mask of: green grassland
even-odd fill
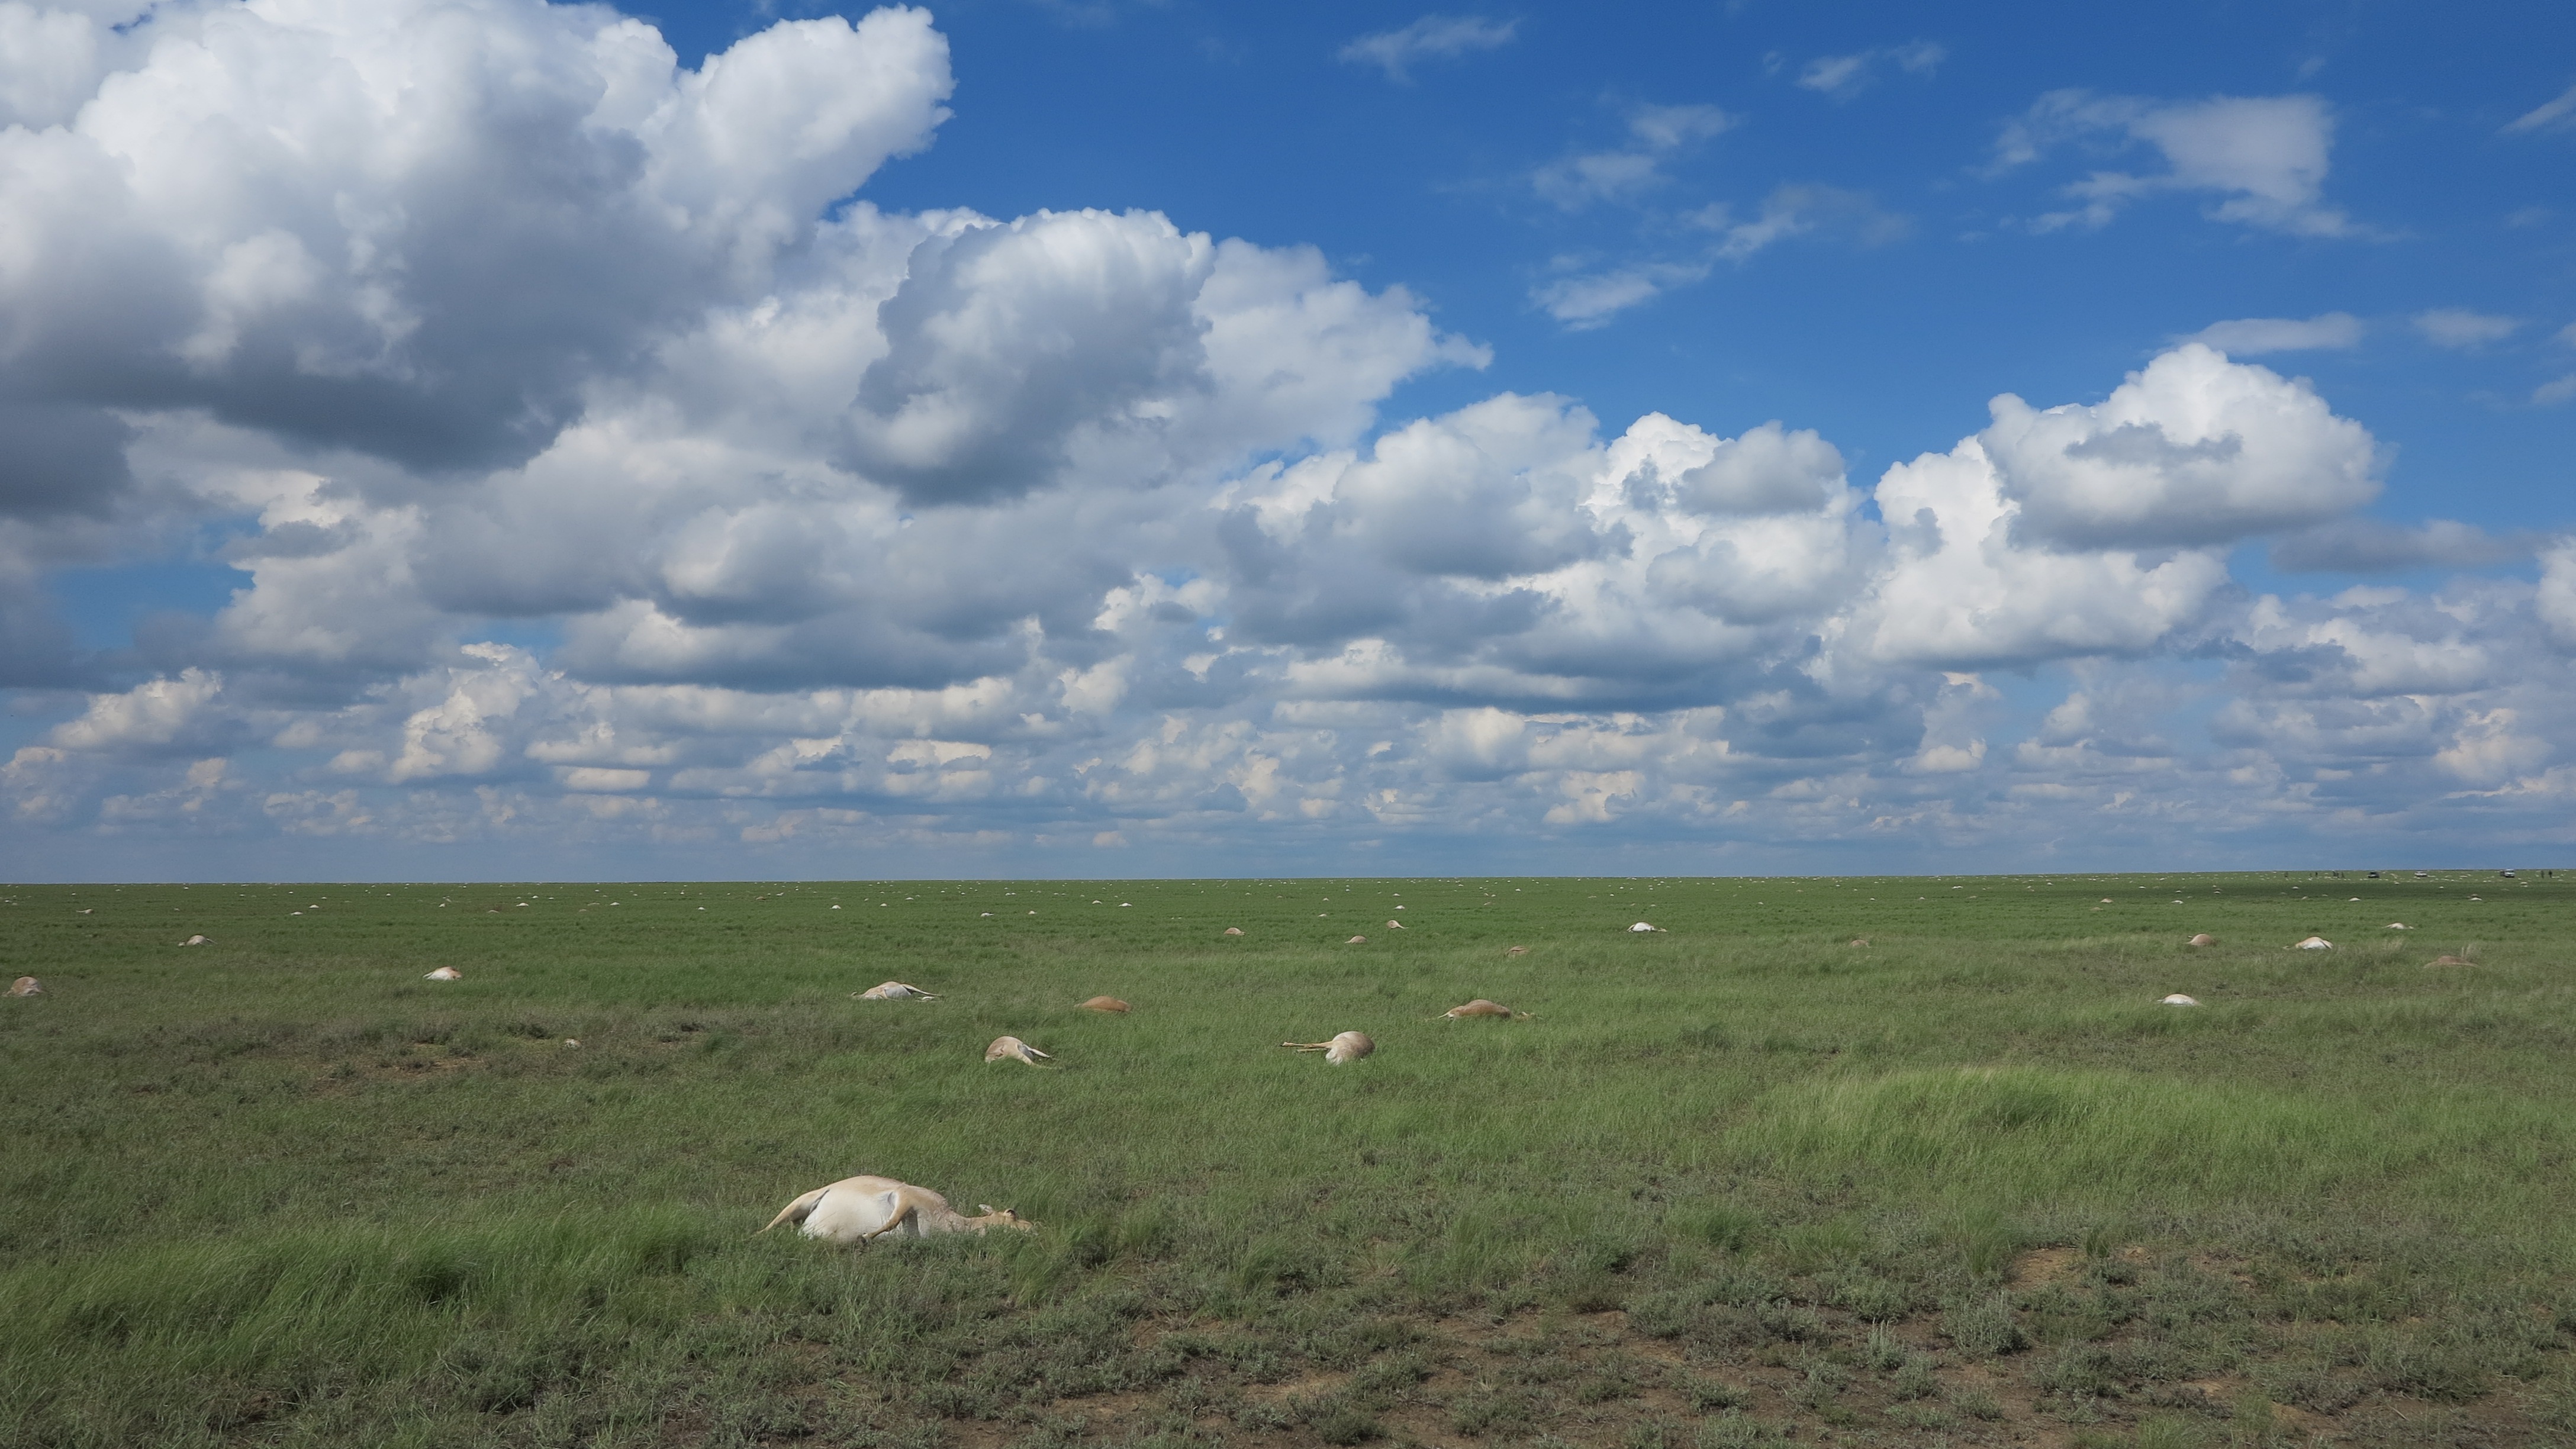
[[[849,1444],[925,1449],[1314,1444],[1726,1449],[1756,1445],[2576,1444],[2576,880],[2296,874],[1959,878],[0,888],[0,976],[38,975],[44,994],[0,1002],[0,1446]],[[866,1171],[1034,1217],[1041,1232],[839,1248],[757,1228],[799,1191]],[[1378,1053],[1346,1068],[1279,1049],[1355,1028]],[[980,1060],[1004,1031],[1057,1055],[1053,1070]],[[1524,1021],[1437,1020],[1475,995],[1535,1014]],[[942,993],[930,1003],[853,1000],[889,977]],[[1133,1002],[1125,1018],[1074,1009],[1097,992]]]

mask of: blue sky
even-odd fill
[[[1214,234],[1319,245],[1348,276],[1415,289],[1454,327],[1494,346],[1489,370],[1428,377],[1394,404],[1436,410],[1498,388],[1572,393],[1607,418],[1657,410],[1724,423],[1792,418],[1883,464],[1949,442],[1997,390],[2056,400],[2098,397],[2167,341],[2224,318],[2353,312],[2380,331],[2374,346],[2296,355],[2342,409],[2415,455],[2390,475],[2391,503],[2506,525],[2566,521],[2566,414],[2509,407],[2576,362],[2539,322],[2576,317],[2567,145],[2503,129],[2576,80],[2576,46],[2530,43],[2551,28],[2546,7],[2503,5],[2437,11],[2330,5],[2107,7],[2070,26],[2064,6],[1638,6],[1490,12],[1507,42],[1414,61],[1397,84],[1378,66],[1338,58],[1351,41],[1420,17],[1380,7],[1105,7],[1087,23],[1042,24],[1024,3],[940,9],[959,61],[958,113],[931,152],[893,167],[869,191],[885,206],[971,205],[994,216],[1082,206],[1147,207]],[[2035,235],[2012,224],[2066,208],[2060,189],[2096,167],[2158,170],[2152,150],[2076,146],[1991,176],[1999,134],[2044,92],[2071,88],[2170,101],[2309,94],[2331,108],[2334,138],[2323,197],[2383,243],[2308,239],[2203,220],[2220,193],[2190,189],[2144,200],[2101,229]],[[1721,267],[1592,332],[1570,332],[1530,302],[1560,256],[1595,268],[1691,261],[1699,239],[1680,218],[1715,203],[1753,212],[1774,188],[1804,183],[1857,191],[1904,226],[1897,239],[1824,236]],[[1628,118],[1645,106],[1719,108],[1728,129],[1657,159],[1658,184],[1569,210],[1537,195],[1531,176],[1572,156],[1637,149]],[[2502,346],[2434,347],[2406,319],[2439,308],[2529,319]],[[726,7],[667,18],[709,47],[759,22]],[[1862,58],[1837,91],[1799,84],[1816,63]],[[1939,59],[1909,72],[1895,54],[1907,46],[1937,47]]]
[[[1,873],[23,878],[1952,869],[2556,859],[2576,800],[2576,552],[2567,463],[2576,410],[2576,56],[2547,7],[2182,6],[2081,16],[2056,6],[1270,7],[976,1],[926,11],[706,4],[633,13],[505,0],[276,6],[56,0],[0,43],[0,314],[13,317],[0,366]]]

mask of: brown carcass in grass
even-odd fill
[[[867,1243],[886,1235],[918,1237],[963,1232],[980,1234],[995,1226],[1030,1232],[1036,1226],[1010,1209],[978,1205],[983,1215],[970,1218],[955,1211],[941,1194],[929,1189],[883,1177],[853,1176],[794,1198],[760,1233],[785,1223],[796,1225],[804,1236],[838,1242]]]
[[[1460,1020],[1482,1018],[1517,1019],[1529,1019],[1530,1013],[1514,1011],[1488,999],[1478,998],[1444,1012],[1439,1019]]]
[[[37,978],[30,976],[18,977],[6,993],[10,997],[27,997],[42,993],[43,989]]]
[[[2191,937],[2187,943],[2190,947],[2199,948],[2211,946],[2217,944],[2217,938],[2207,933],[2199,933]]]
[[[452,981],[462,979],[462,973],[452,966],[443,966],[425,974],[424,979],[439,981]]]
[[[1081,1003],[1078,1009],[1113,1014],[1127,1014],[1131,1009],[1130,1004],[1117,998],[1101,995],[1089,999]]]
[[[1302,1052],[1322,1052],[1327,1062],[1335,1065],[1346,1064],[1371,1055],[1375,1049],[1372,1039],[1359,1031],[1343,1031],[1327,1042],[1313,1043],[1282,1042],[1283,1047]]]
[[[1035,1049],[1017,1037],[1006,1035],[997,1038],[987,1046],[983,1059],[987,1064],[1005,1058],[1018,1060],[1033,1066],[1045,1061],[1053,1061],[1051,1055]]]

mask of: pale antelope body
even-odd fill
[[[425,974],[424,979],[440,981],[452,981],[461,979],[461,973],[451,966],[443,966]]]
[[[1240,927],[1230,927],[1225,930],[1223,934],[1230,937],[1239,937],[1245,934]]]
[[[987,1064],[1006,1058],[1015,1059],[1034,1066],[1043,1061],[1053,1060],[1050,1055],[1034,1048],[1015,1036],[1006,1035],[997,1038],[987,1046],[983,1059]]]
[[[1442,1013],[1444,1019],[1498,1018],[1527,1018],[1528,1013],[1514,1011],[1490,1000],[1479,998]]]
[[[2196,1006],[2201,1005],[2197,1000],[2187,995],[2176,993],[2161,999],[2160,1004],[2172,1006]]]
[[[2200,933],[2192,936],[2187,944],[2192,947],[2199,948],[2217,944],[2217,938],[2207,933]]]
[[[1094,997],[1081,1003],[1079,1009],[1105,1013],[1126,1014],[1131,1010],[1129,1003],[1113,997],[1103,995]]]
[[[6,994],[11,997],[26,997],[42,993],[42,988],[37,978],[29,975],[17,978]]]
[[[936,995],[901,982],[889,981],[854,995],[859,999],[884,1001],[897,1000],[926,1000],[937,999]]]
[[[885,1235],[918,1237],[957,1232],[982,1233],[992,1226],[1006,1226],[1027,1232],[1035,1226],[1011,1210],[980,1205],[984,1215],[970,1218],[955,1211],[940,1193],[885,1177],[854,1176],[805,1193],[788,1204],[761,1232],[787,1222],[797,1226],[804,1237],[863,1244]]]
[[[1286,1042],[1281,1046],[1302,1052],[1322,1052],[1329,1064],[1340,1065],[1361,1059],[1373,1053],[1375,1044],[1366,1034],[1356,1031],[1344,1031],[1327,1042],[1306,1044]]]
[[[192,947],[210,944],[210,938],[200,935],[193,935],[181,944],[185,946]]]
[[[2313,950],[2320,950],[2333,949],[2332,943],[2317,936],[2312,936],[2295,944],[2292,949]]]

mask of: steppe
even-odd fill
[[[1718,1449],[1756,1445],[2540,1445],[2576,1442],[2576,883],[2543,872],[2301,872],[2108,876],[0,887],[0,977],[37,976],[42,994],[0,1002],[0,1445],[852,1445],[910,1449],[1309,1444]],[[1040,1231],[839,1248],[758,1228],[795,1194],[854,1172],[892,1176],[1036,1219]],[[1279,1048],[1350,1029],[1378,1050],[1344,1067]],[[1054,1055],[1052,1067],[981,1060],[1002,1033]],[[938,993],[930,1002],[852,999],[889,978]],[[1480,996],[1528,1018],[1439,1019]]]

